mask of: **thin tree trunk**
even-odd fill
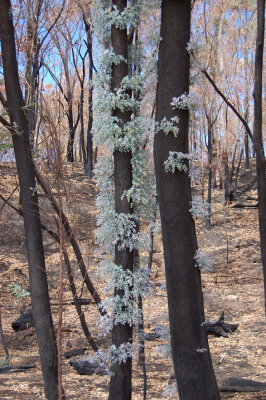
[[[24,217],[24,226],[29,270],[32,305],[36,328],[42,372],[43,374],[45,394],[48,400],[58,400],[57,346],[51,313],[46,272],[39,211],[34,172],[34,168],[30,148],[28,122],[23,109],[25,105],[20,88],[16,55],[14,32],[13,23],[10,12],[11,8],[10,0],[2,0],[0,3],[0,33],[5,84],[10,120],[14,130],[12,137],[19,179],[21,194],[22,206]]]
[[[217,188],[216,173],[216,169],[213,169],[212,174],[212,187],[213,189]]]
[[[125,196],[123,197],[124,192],[132,186],[132,169],[131,160],[132,156],[131,151],[123,152],[116,150],[114,152],[114,169],[115,191],[115,210],[116,214],[132,214],[132,208],[130,203]],[[120,362],[113,359],[112,366],[113,375],[111,376],[109,392],[109,400],[130,400],[132,389],[131,377],[132,373],[132,360],[129,356],[125,362]],[[128,52],[127,29],[120,29],[113,24],[111,34],[113,50],[117,55],[121,55],[124,60],[128,60]],[[119,323],[113,325],[112,336],[112,344],[118,348],[124,344],[132,343],[132,326],[128,323],[123,324]],[[119,250],[119,242],[115,249],[115,264],[121,266],[124,270],[133,272],[134,257],[133,252],[126,248],[125,250]],[[128,73],[128,65],[126,61],[122,61],[117,64],[113,64],[112,71],[112,92],[119,88],[123,79]],[[122,125],[130,121],[131,112],[127,111],[122,112],[120,109],[115,109],[112,115],[117,117]],[[113,0],[112,5],[117,7],[120,13],[127,7],[127,0]],[[115,289],[114,295],[123,298],[125,291]],[[126,301],[132,302],[133,298]]]
[[[257,0],[257,35],[256,44],[255,67],[255,77],[253,97],[254,97],[254,131],[253,140],[256,153],[256,172],[257,176],[258,198],[259,223],[260,235],[261,259],[262,259],[264,278],[265,311],[266,313],[266,211],[266,189],[265,166],[265,159],[262,134],[262,82],[263,60],[264,35],[265,23],[265,0]]]
[[[6,357],[5,358],[5,363],[8,364],[9,364],[9,354],[8,349],[5,338],[2,326],[2,322],[1,309],[1,305],[0,307],[0,340],[2,345],[5,352]]]
[[[249,138],[247,132],[245,132],[245,168],[248,169],[249,169],[250,165],[249,164]]]
[[[68,102],[68,109],[67,113],[68,123],[69,135],[67,147],[67,161],[70,162],[74,162],[74,144],[75,132],[76,130],[74,126],[73,115],[72,96],[72,95],[69,91],[67,96]]]
[[[240,154],[238,163],[236,173],[234,187],[234,192],[236,192],[237,187],[237,183],[240,169],[241,165],[242,158],[243,154],[243,149],[242,147]]]
[[[80,99],[80,138],[79,149],[79,153],[80,163],[83,159],[83,163],[85,166],[86,160],[86,153],[84,137],[84,131],[85,133],[84,124],[84,91],[82,86],[81,90]],[[81,83],[82,84],[85,82]]]
[[[84,169],[86,176],[91,178],[93,175],[93,139],[92,135],[93,115],[93,87],[92,83],[93,75],[93,69],[92,46],[92,36],[91,29],[90,25],[86,21],[84,17],[83,17],[85,25],[87,36],[87,44],[89,55],[89,83],[88,106],[89,113],[88,118],[87,137],[86,160],[84,164]]]
[[[248,60],[250,51],[246,45],[244,48],[244,60],[245,82],[245,119],[248,124],[249,118],[249,100],[250,90],[248,82],[248,77],[249,73],[248,68],[249,63]],[[249,159],[250,158],[249,139],[248,133],[245,131],[244,141],[245,157],[245,169],[249,169],[250,168],[250,164]],[[244,11],[245,19],[244,21],[247,25],[248,21],[248,10],[246,7]],[[245,42],[247,42],[249,33],[248,34],[248,30],[244,30],[244,38]]]
[[[206,217],[206,228],[209,229],[211,228],[211,210],[212,190],[213,169],[212,163],[213,157],[213,136],[212,132],[213,126],[209,116],[209,119],[207,116],[208,122],[208,143],[207,147],[208,153],[208,182],[207,203],[207,207],[208,214]]]
[[[27,113],[29,128],[31,149],[34,150],[34,145],[35,131],[37,120],[37,111],[38,107],[37,100],[37,92],[39,84],[39,62],[40,42],[38,36],[38,27],[40,14],[41,10],[42,0],[36,0],[32,5],[32,1],[28,1],[27,10],[27,38],[26,61],[25,76],[26,80],[25,97],[25,101],[27,108]],[[32,7],[34,9],[31,11]]]
[[[227,153],[224,152],[223,154],[224,172],[224,196],[225,202],[227,202],[229,198],[229,170],[228,161],[228,157]]]
[[[138,307],[138,325],[139,345],[139,355],[138,364],[142,367],[143,377],[143,400],[146,400],[147,392],[147,373],[146,369],[145,350],[145,336],[144,325],[143,310],[142,297],[138,295],[138,301],[137,299]]]
[[[159,49],[158,78],[156,101],[156,120],[159,124],[165,116],[169,120],[176,115],[179,119],[179,132],[176,138],[171,132],[167,135],[162,131],[155,134],[154,147],[155,168],[162,229],[168,299],[172,355],[179,394],[181,400],[216,400],[220,398],[219,393],[212,366],[206,331],[202,325],[205,319],[204,314],[200,272],[195,266],[194,256],[197,249],[197,244],[194,221],[189,211],[191,198],[191,192],[188,173],[177,170],[173,173],[165,173],[164,162],[169,158],[169,151],[188,153],[189,110],[172,110],[171,103],[173,98],[189,92],[189,78],[190,62],[186,48],[190,38],[190,26],[191,2],[182,0],[162,0],[161,40]]]
[[[233,181],[235,166],[235,161],[238,144],[238,140],[235,146],[233,155],[232,159],[232,163],[231,168],[229,174],[229,195],[232,191],[233,193]]]

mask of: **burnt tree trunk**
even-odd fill
[[[132,186],[132,168],[131,161],[132,155],[130,151],[122,152],[118,149],[115,149],[114,154],[115,205],[115,210],[116,214],[132,214],[132,207],[125,195],[122,200],[123,193]],[[113,374],[110,381],[109,396],[109,400],[131,400],[131,390],[132,360],[130,357],[124,362],[112,361],[112,370]],[[127,29],[120,29],[113,24],[111,32],[112,46],[115,53],[122,56],[124,60],[128,60],[128,52]],[[116,324],[114,322],[112,333],[112,344],[118,347],[124,344],[132,342],[132,326],[128,323],[122,324],[120,323]],[[133,252],[126,248],[125,250],[119,250],[119,242],[115,249],[115,264],[120,266],[125,270],[133,271],[133,263],[134,261]],[[128,73],[128,65],[126,61],[122,61],[117,64],[113,64],[112,71],[112,91],[115,92],[120,86],[123,79]],[[131,112],[115,109],[112,116],[116,116],[122,126],[130,121]],[[111,5],[116,6],[120,13],[127,7],[127,0],[113,0]],[[114,295],[122,298],[124,294],[123,290],[116,289]],[[132,302],[132,299],[127,300]]]
[[[87,35],[87,44],[89,55],[89,80],[90,84],[89,88],[88,107],[89,114],[88,117],[87,138],[86,157],[86,161],[84,164],[84,169],[86,176],[91,178],[93,175],[93,138],[92,134],[93,116],[93,87],[92,83],[93,75],[93,70],[92,47],[92,37],[91,28],[89,24],[84,19],[85,23],[85,27]]]
[[[238,179],[240,170],[241,164],[243,153],[243,147],[240,152],[238,163],[236,171],[235,180],[233,188],[234,193],[236,192]]]
[[[210,117],[207,116],[208,134],[208,142],[207,146],[208,154],[208,185],[207,200],[208,214],[206,217],[206,228],[209,229],[211,228],[211,210],[212,190],[213,170],[213,124]]]
[[[225,202],[227,202],[229,198],[230,191],[229,184],[229,169],[228,160],[228,156],[226,152],[224,152],[223,155],[224,173],[224,196]]]
[[[229,191],[227,200],[229,201],[233,201],[235,195],[234,190],[233,180],[234,176],[235,168],[235,161],[237,152],[238,142],[237,140],[237,143],[236,143],[232,157],[231,168],[229,171],[229,176],[228,181],[229,187]]]
[[[76,130],[78,123],[78,119],[75,124],[74,123],[73,110],[72,93],[68,90],[67,97],[68,109],[67,114],[68,122],[69,136],[67,146],[67,161],[70,162],[74,162],[74,142]],[[78,114],[78,118],[79,118],[80,114]]]
[[[266,313],[266,211],[266,190],[265,167],[265,159],[262,134],[262,82],[263,60],[264,35],[265,23],[265,0],[257,0],[257,35],[256,44],[255,67],[255,77],[253,97],[254,97],[254,127],[253,142],[256,153],[256,169],[258,193],[259,226],[260,232],[260,238],[261,256],[263,268],[264,278],[265,311]]]
[[[162,0],[161,40],[159,50],[157,95],[156,96],[156,120],[159,124],[165,116],[169,121],[171,117],[178,116],[179,120],[178,126],[179,130],[177,137],[170,133],[166,135],[162,130],[155,134],[154,148],[155,168],[162,229],[168,299],[172,354],[180,400],[215,400],[220,398],[219,392],[213,370],[206,331],[202,325],[205,319],[204,314],[200,272],[195,266],[194,254],[197,249],[197,244],[194,221],[189,211],[191,198],[191,193],[189,177],[187,172],[177,170],[173,173],[165,173],[164,162],[169,158],[169,151],[188,153],[188,143],[189,111],[180,109],[173,110],[170,104],[173,98],[189,92],[190,59],[186,49],[190,36],[191,2],[182,0]]]
[[[250,168],[249,157],[249,152],[250,154],[249,147],[249,137],[247,132],[245,132],[245,144],[244,142],[245,146],[245,168],[246,170]]]
[[[30,147],[28,122],[23,107],[25,106],[19,82],[18,70],[16,54],[13,22],[10,13],[12,10],[10,0],[2,0],[0,3],[0,32],[5,85],[10,120],[14,130],[12,137],[20,185],[22,206],[24,218],[24,225],[29,271],[31,296],[40,356],[46,398],[50,400],[58,400],[57,348],[50,306],[44,256],[38,201],[35,185],[34,168]]]
[[[26,81],[25,94],[25,101],[27,108],[27,116],[29,128],[31,149],[34,150],[35,131],[37,122],[38,102],[39,74],[40,65],[39,60],[40,51],[41,47],[40,40],[38,36],[38,31],[42,2],[39,0],[33,3],[28,1],[27,10],[27,37],[26,60],[25,77]]]

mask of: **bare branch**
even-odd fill
[[[244,126],[252,142],[253,142],[253,135],[250,129],[248,124],[245,120],[237,110],[234,106],[221,91],[217,86],[214,81],[210,76],[206,70],[202,69],[201,70],[201,71],[205,76],[207,79],[211,84],[217,93],[225,102],[228,106],[232,110],[242,123]]]
[[[15,133],[14,129],[10,123],[10,122],[7,121],[4,117],[0,115],[0,122],[5,128],[9,130],[11,134],[14,134]]]
[[[38,46],[38,50],[40,50],[44,42],[51,31],[56,24],[60,17],[63,11],[65,4],[65,0],[63,2],[63,3],[62,7],[58,15],[55,19],[54,21],[48,29],[45,35],[42,40],[39,44]]]
[[[9,206],[8,202],[16,190],[18,189],[19,185],[18,183],[17,186],[15,188],[6,200],[4,200],[4,199],[1,195],[2,200],[3,198],[4,203],[1,208],[0,211],[1,212],[7,203]]]
[[[66,101],[68,101],[68,97],[64,92],[64,90],[59,80],[56,76],[52,71],[48,65],[43,61],[45,60],[41,60],[42,65],[45,66],[45,67],[57,85],[60,91],[64,97]]]
[[[75,238],[73,230],[68,220],[62,209],[61,211],[55,198],[50,189],[39,173],[35,167],[35,175],[37,180],[50,202],[57,215],[62,217],[63,226],[71,244],[76,256],[77,261],[83,278],[90,293],[98,307],[99,311],[102,315],[106,315],[106,310],[100,307],[101,299],[93,284],[88,275],[84,261],[78,244]]]

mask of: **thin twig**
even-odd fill
[[[12,196],[17,189],[18,189],[19,185],[18,183],[17,185],[13,191],[12,192],[7,199],[8,200],[5,200],[3,205],[2,206],[0,210],[0,214],[1,212],[7,203],[7,201],[9,201]]]

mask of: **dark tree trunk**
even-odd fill
[[[93,175],[93,138],[92,134],[93,116],[93,87],[92,83],[93,75],[93,69],[92,46],[92,36],[90,24],[86,21],[86,17],[83,12],[83,20],[85,27],[87,38],[87,51],[89,55],[89,75],[88,73],[89,81],[88,106],[89,115],[88,116],[88,123],[86,137],[86,145],[85,147],[84,134],[83,106],[83,96],[82,98],[82,109],[80,114],[81,130],[80,139],[81,147],[83,158],[83,162],[85,175],[92,179]],[[83,90],[81,94],[83,95]],[[83,82],[84,85],[84,79]]]
[[[129,189],[132,185],[132,169],[131,160],[132,156],[131,152],[122,152],[117,149],[114,152],[114,168],[115,190],[115,210],[116,214],[132,214],[132,208],[130,203],[125,196],[122,198],[124,191]],[[112,370],[113,374],[110,381],[109,400],[131,400],[131,394],[132,359],[129,356],[125,362],[112,362]],[[122,55],[125,60],[128,60],[128,52],[127,29],[119,29],[113,24],[111,34],[113,50],[117,55]],[[132,326],[128,323],[123,324],[119,323],[113,325],[112,336],[112,344],[117,347],[127,343],[132,343]],[[115,264],[120,266],[125,270],[133,271],[133,264],[134,260],[133,253],[129,249],[119,250],[118,244],[115,249]],[[112,92],[119,88],[123,79],[128,73],[128,64],[122,60],[119,64],[113,64],[112,71]],[[113,115],[117,117],[122,125],[126,124],[130,119],[131,112],[127,111],[123,112],[117,109],[113,111]],[[112,4],[118,8],[121,13],[127,6],[127,0],[113,0]],[[123,290],[115,290],[115,295],[123,297],[124,293]],[[132,302],[132,299],[127,300]]]
[[[216,169],[213,169],[212,174],[212,187],[213,189],[217,188],[216,173]]]
[[[93,93],[92,95],[93,90],[92,85],[89,90],[89,118],[87,132],[87,146],[86,159],[86,163],[84,167],[86,176],[87,176],[91,178],[93,175],[93,139],[92,134],[93,114]]]
[[[213,127],[213,123],[211,122],[210,117],[207,117],[208,127],[208,143],[207,147],[208,153],[208,185],[207,200],[208,214],[206,217],[206,228],[209,229],[211,228],[211,208],[212,190],[213,170],[213,164],[212,166],[213,156],[213,135],[212,131]]]
[[[72,96],[73,95],[69,92],[67,96],[68,106],[68,110],[67,114],[69,131],[69,137],[67,147],[67,161],[70,162],[74,162],[74,144],[75,132],[76,130],[74,126],[73,115]]]
[[[231,168],[229,172],[229,198],[230,196],[232,197],[234,196],[233,191],[233,180],[235,168],[235,161],[237,150],[238,144],[238,140],[235,146],[234,151],[232,158]]]
[[[228,158],[227,153],[224,152],[223,155],[224,173],[224,194],[225,202],[227,202],[229,198],[229,192],[230,194],[229,185],[229,171]]]
[[[173,98],[189,92],[189,75],[190,65],[189,56],[186,49],[190,36],[190,24],[191,2],[182,0],[162,0],[162,7],[161,40],[159,50],[158,73],[158,82],[156,100],[156,121],[160,122],[165,116],[168,120],[177,115],[179,119],[179,134],[175,138],[171,133],[167,135],[162,131],[155,134],[154,149],[155,167],[162,228],[168,299],[172,354],[179,394],[181,400],[215,400],[220,398],[219,393],[212,366],[206,331],[201,325],[205,319],[204,314],[200,272],[195,266],[194,254],[197,249],[197,243],[194,222],[189,210],[191,197],[191,191],[188,173],[177,170],[173,173],[166,173],[164,167],[164,161],[168,159],[169,151],[188,153],[189,110],[173,110],[170,104]]]
[[[249,137],[247,132],[245,132],[245,168],[248,169],[249,169],[250,165],[249,164]]]
[[[93,75],[93,70],[92,47],[92,37],[90,25],[85,24],[87,36],[87,44],[89,55],[89,80],[90,84],[89,89],[88,108],[89,110],[87,134],[87,143],[86,162],[84,165],[85,174],[89,177],[93,177],[93,139],[92,135],[93,115],[93,87],[92,83]]]
[[[25,97],[25,101],[27,108],[27,114],[29,129],[31,149],[34,150],[34,137],[37,119],[37,92],[39,84],[39,54],[40,48],[38,36],[38,27],[41,5],[41,1],[36,1],[34,5],[30,2],[28,2],[27,11],[27,38],[26,61],[25,76],[26,80]]]
[[[235,179],[234,188],[234,192],[236,192],[237,187],[237,183],[240,170],[242,157],[243,153],[243,147],[240,153],[239,158],[239,159],[236,172]]]
[[[84,91],[83,87],[84,81],[80,83],[82,84],[80,96],[80,135],[79,154],[79,159],[80,163],[83,159],[83,163],[85,166],[86,160],[86,154],[84,136],[84,130],[85,132],[84,125]]]
[[[31,297],[38,341],[41,364],[44,382],[45,396],[50,400],[58,400],[57,354],[57,347],[51,313],[50,306],[46,273],[37,194],[35,188],[34,167],[31,154],[29,138],[29,130],[27,118],[23,110],[25,105],[20,87],[17,64],[13,23],[10,17],[11,5],[10,0],[2,0],[0,3],[0,31],[4,74],[6,93],[11,124],[14,128],[14,132],[12,136],[20,185],[22,206],[24,218],[24,226],[29,269]]]
[[[258,197],[259,219],[260,238],[261,256],[263,266],[264,280],[265,306],[265,312],[266,310],[266,211],[266,190],[265,167],[265,159],[262,135],[262,82],[263,60],[264,35],[265,23],[265,0],[257,0],[257,35],[256,44],[255,67],[255,79],[253,96],[254,98],[254,130],[253,141],[256,154],[256,171],[257,177]]]

